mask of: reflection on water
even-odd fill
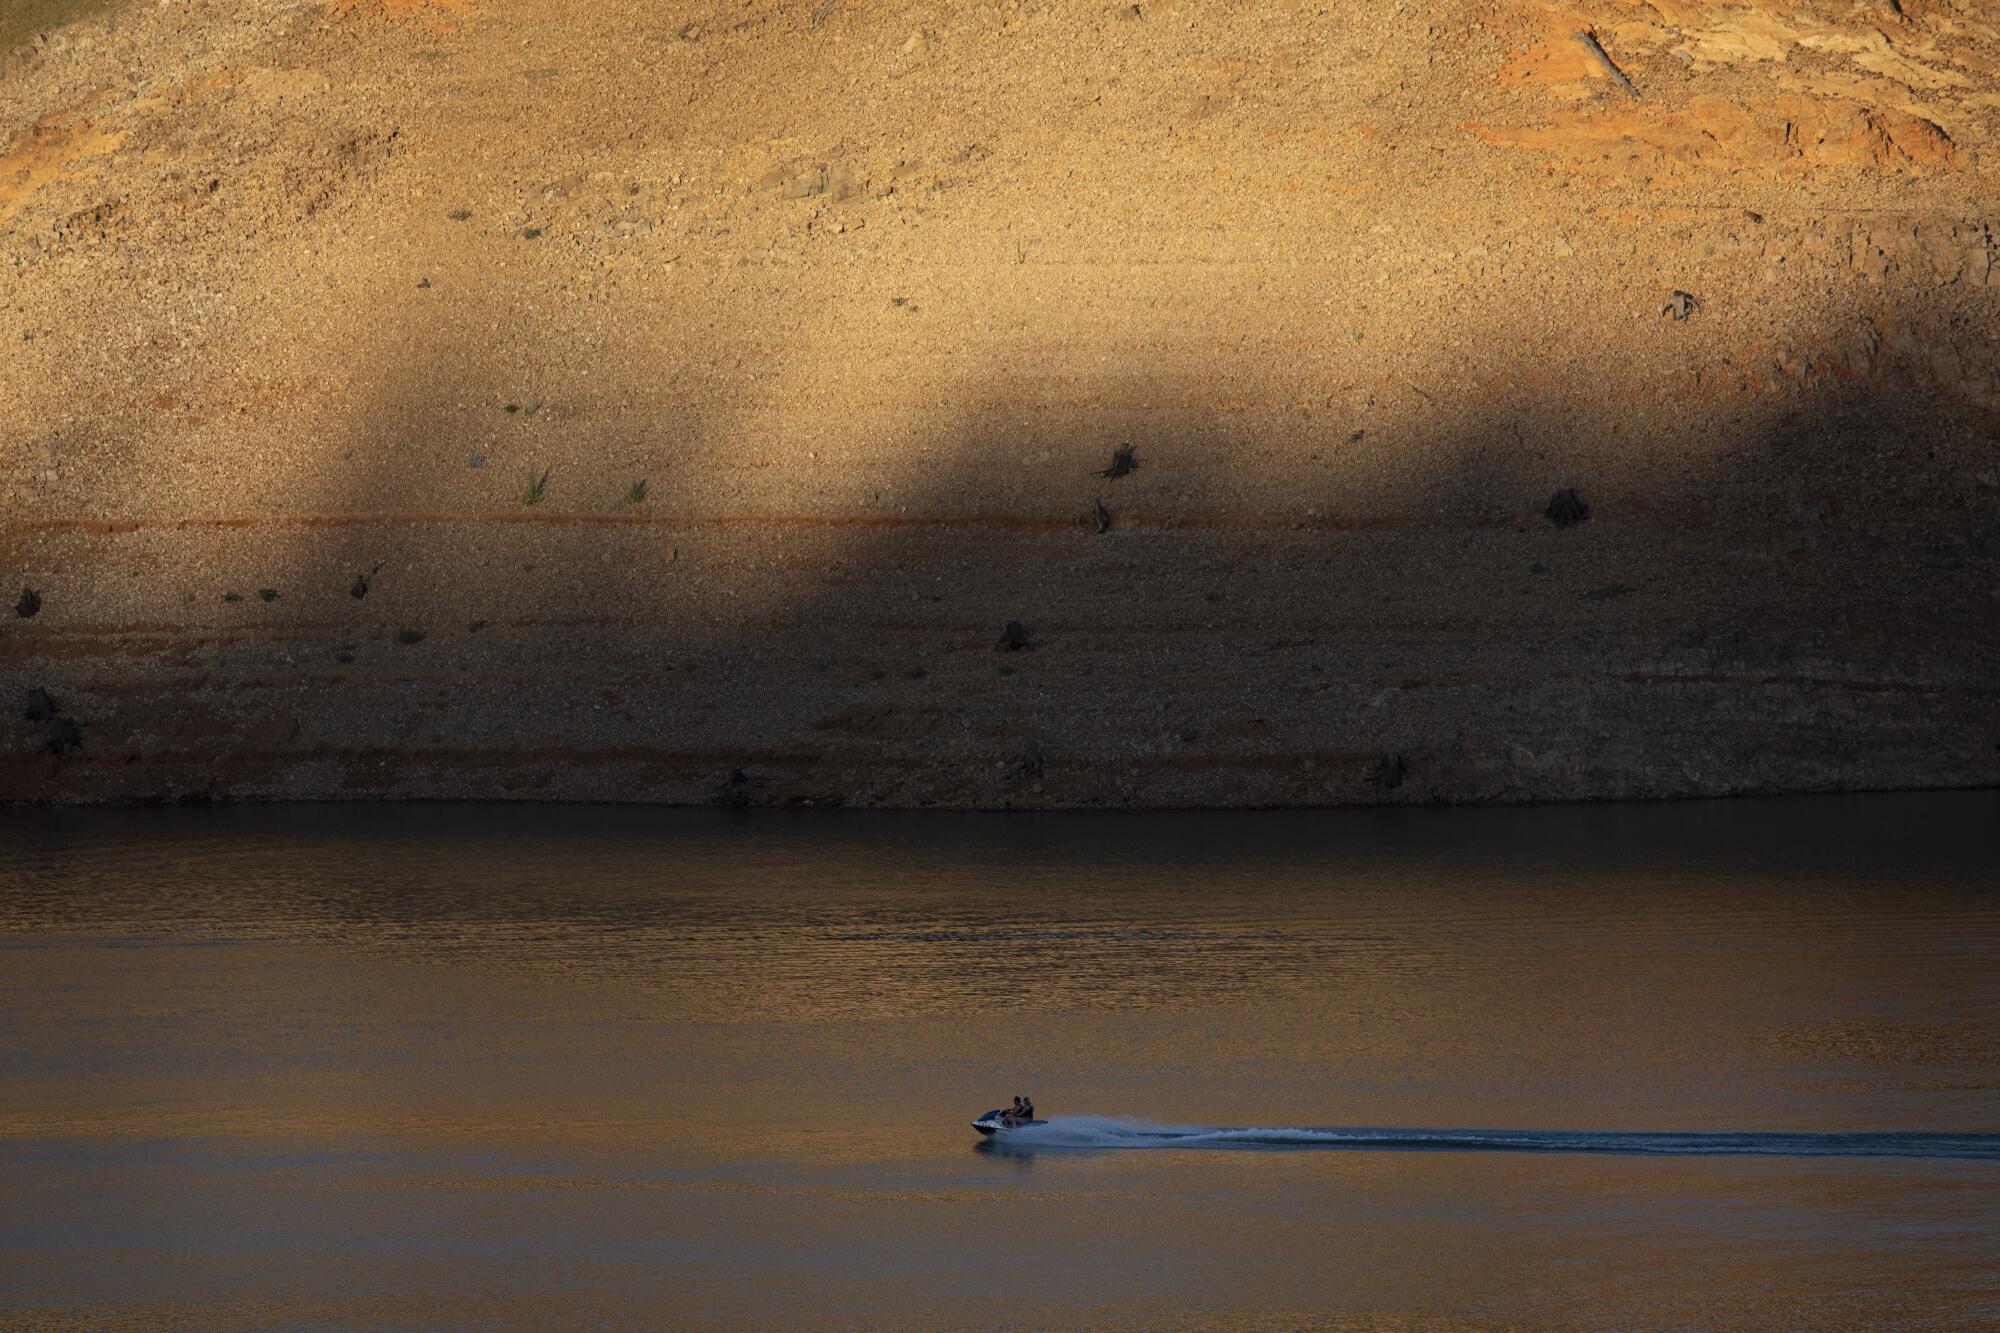
[[[1991,793],[1535,810],[991,816],[460,806],[0,812],[0,1313],[66,1311],[65,1321],[240,1325],[608,1322],[618,1326],[1298,1326],[1338,1315],[1356,1325],[1784,1327],[1806,1303],[1827,1321],[1980,1328],[2000,1314],[2000,856],[2000,798]],[[972,1152],[971,1116],[1025,1092],[1053,1119],[1045,1134]]]
[[[1729,805],[1433,812],[990,816],[419,807],[16,814],[0,928],[16,940],[81,928],[94,935],[334,944],[495,968],[589,975],[656,990],[675,1013],[719,1019],[881,1017],[961,1012],[1030,999],[1036,1009],[1187,1009],[1321,991],[1344,974],[1416,978],[1550,966],[1615,972],[1621,960],[1720,954],[1719,968],[1821,966],[1817,946],[1889,967],[1916,956],[1965,976],[1984,967],[2000,903],[1990,891],[1995,837],[1981,817],[2000,808],[1984,795],[1871,799],[1901,808],[1862,822],[1841,818],[1838,800]]]

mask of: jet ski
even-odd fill
[[[1047,1121],[1043,1119],[1026,1119],[1015,1116],[1003,1109],[996,1109],[987,1112],[972,1122],[971,1126],[982,1135],[991,1136],[1004,1132],[1045,1125]]]

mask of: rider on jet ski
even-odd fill
[[[1010,1107],[988,1111],[971,1123],[980,1134],[990,1136],[1002,1131],[1019,1130],[1047,1123],[1035,1118],[1035,1108],[1030,1098],[1016,1095]]]

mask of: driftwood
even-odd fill
[[[1575,33],[1575,38],[1613,81],[1634,98],[1640,97],[1640,92],[1632,81],[1612,59],[1593,30],[1583,29]]]

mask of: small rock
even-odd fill
[[[1897,266],[1884,249],[1872,244],[1864,244],[1857,247],[1849,264],[1870,283],[1881,283]]]
[[[32,722],[46,721],[55,717],[59,709],[58,701],[44,688],[38,687],[29,691],[26,710],[24,714],[25,719]]]
[[[843,202],[866,193],[869,183],[850,168],[836,164],[825,171],[823,190],[836,202]]]
[[[1107,533],[1112,527],[1112,515],[1100,498],[1094,498],[1092,504],[1092,517],[1095,527],[1095,532],[1100,535]]]
[[[1872,371],[1880,353],[1880,336],[1871,325],[1861,325],[1843,341],[1839,350],[1840,363],[1848,375],[1855,378],[1865,377]]]
[[[17,616],[30,619],[38,613],[42,605],[42,598],[36,590],[24,587],[15,608]]]
[[[1589,517],[1590,507],[1575,488],[1566,488],[1556,492],[1549,501],[1544,513],[1547,520],[1559,528],[1568,528],[1584,521]]]
[[[828,167],[823,163],[789,176],[781,183],[781,196],[786,199],[800,199],[813,197],[828,192]]]
[[[1409,768],[1404,757],[1401,753],[1390,753],[1382,757],[1370,772],[1368,780],[1378,791],[1392,791],[1403,785]]]
[[[1030,631],[1019,621],[1009,621],[1005,626],[996,643],[996,650],[1012,652],[1036,647]]]

